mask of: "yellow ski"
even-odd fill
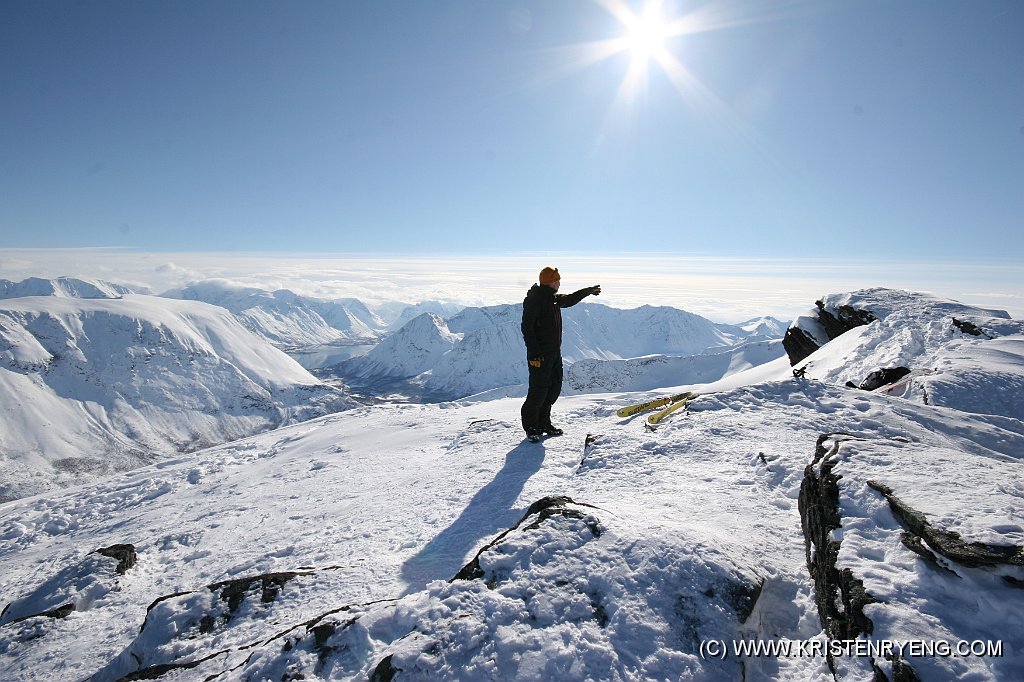
[[[690,391],[685,393],[679,394],[621,408],[616,413],[618,417],[628,417],[643,412],[681,401],[690,400],[699,395]]]
[[[692,399],[697,397],[697,394],[691,392],[688,396],[673,403],[664,409],[651,415],[647,419],[647,423],[651,425],[655,425],[661,422],[666,417],[675,411],[687,405]]]

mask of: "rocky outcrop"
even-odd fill
[[[840,570],[836,564],[840,542],[832,532],[842,527],[839,509],[839,491],[837,483],[840,477],[833,470],[836,464],[835,455],[843,441],[842,434],[824,434],[818,438],[814,460],[806,469],[799,496],[799,507],[804,535],[807,566],[815,585],[816,602],[822,626],[830,638],[848,640],[873,631],[873,624],[863,613],[864,606],[877,602],[865,589],[861,580],[855,577],[849,569]],[[824,442],[829,439],[835,439],[831,449],[826,449]]]
[[[849,305],[839,305],[830,312],[822,301],[815,301],[819,310],[818,319],[827,332],[829,339],[833,339],[854,328],[871,323],[877,319],[875,315],[868,311],[855,308]]]
[[[969,567],[1024,566],[1024,547],[1012,545],[994,545],[977,542],[967,542],[957,533],[937,528],[930,524],[922,513],[915,510],[898,498],[889,486],[870,479],[867,484],[886,498],[893,513],[907,531],[902,538],[903,544],[919,555],[937,564],[939,563],[932,551],[936,552],[952,562]],[[922,546],[922,542],[926,544],[931,551]]]
[[[136,564],[137,560],[137,556],[134,545],[130,544],[116,544],[114,545],[96,550],[97,553],[110,558],[116,559],[118,562],[115,568],[116,572],[120,575],[124,574]]]
[[[792,367],[815,352],[820,346],[816,339],[807,332],[799,327],[795,326],[789,328],[786,332],[783,339],[783,346],[789,358]]]
[[[799,507],[804,535],[807,566],[815,586],[815,599],[821,623],[829,639],[843,641],[852,640],[873,633],[874,625],[864,612],[865,607],[879,601],[865,589],[863,581],[848,568],[839,569],[837,562],[841,541],[835,532],[843,527],[840,513],[838,480],[842,477],[833,470],[839,461],[835,457],[842,443],[855,437],[851,435],[830,433],[819,436],[813,462],[807,466],[799,495]],[[896,655],[891,662],[892,682],[915,682],[920,679],[913,668]],[[872,662],[875,682],[884,682],[890,680],[879,667]],[[834,675],[837,669],[830,649],[825,656]],[[834,441],[831,449],[824,446],[827,440]]]
[[[962,332],[969,335],[979,337],[983,336],[986,338],[990,339],[994,338],[972,322],[967,320],[961,320],[955,317],[951,318],[953,326]]]
[[[783,345],[790,360],[790,365],[795,365],[810,355],[827,342],[856,327],[868,324],[878,319],[871,312],[855,308],[849,305],[841,305],[829,310],[822,300],[815,301],[817,307],[816,320],[825,338],[821,338],[813,332],[802,328],[798,323],[788,329],[783,339]]]
[[[94,675],[94,679],[138,680],[159,678],[174,671],[195,669],[217,657],[226,658],[237,651],[214,646],[218,636],[234,625],[233,621],[243,610],[243,604],[250,611],[271,605],[278,600],[285,585],[300,577],[312,575],[312,570],[269,573],[233,579],[212,584],[201,590],[175,593],[158,598],[150,604],[137,638],[123,653]],[[311,633],[319,619],[295,627],[307,626]],[[110,553],[120,553],[127,546],[116,546]],[[180,621],[181,613],[191,614],[189,618]]]

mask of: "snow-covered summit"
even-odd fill
[[[144,289],[133,288],[97,279],[85,279],[66,277],[47,279],[33,277],[17,282],[0,279],[0,299],[4,299],[35,296],[47,296],[94,299],[107,298],[111,299],[134,293],[150,293]]]
[[[280,351],[242,327],[226,310],[202,303],[126,293],[118,298],[25,297],[0,301],[0,399],[0,497],[11,498],[85,480],[93,476],[132,468],[183,450],[194,450],[339,408],[345,401]]]
[[[978,308],[928,294],[876,288],[822,297],[817,308],[798,318],[787,334],[791,359],[795,348],[812,351],[796,363],[809,377],[831,383],[860,385],[872,372],[901,367],[909,373],[898,388],[900,395],[922,403],[955,408],[959,410],[1024,419],[1024,379],[1019,370],[1024,354],[1024,323],[1012,319],[1005,311]]]
[[[752,336],[762,337],[766,339],[781,339],[787,329],[787,325],[774,317],[768,316],[763,316],[740,323],[734,326],[739,327]]]
[[[386,338],[364,356],[347,361],[343,365],[349,368],[348,375],[353,377],[390,379],[416,376],[430,369],[461,340],[462,336],[451,332],[443,319],[432,313],[424,313],[416,317]]]

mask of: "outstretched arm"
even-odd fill
[[[588,295],[601,295],[601,285],[594,286],[585,288],[566,295],[557,294],[555,297],[556,304],[561,308],[566,308],[575,305]]]

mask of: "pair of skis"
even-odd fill
[[[620,408],[616,413],[618,417],[627,417],[654,409],[663,408],[647,417],[647,424],[656,425],[677,410],[685,406],[699,395],[693,391],[670,396]]]

